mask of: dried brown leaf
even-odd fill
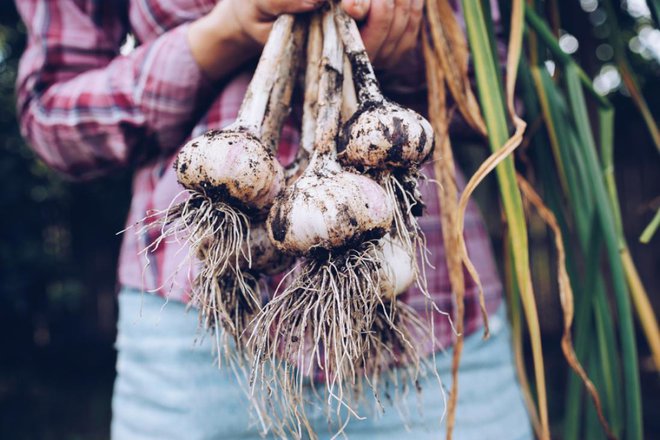
[[[566,257],[561,230],[552,211],[546,207],[541,198],[527,181],[521,175],[517,175],[518,184],[523,196],[536,210],[539,216],[553,232],[555,247],[557,251],[557,261],[560,302],[564,318],[564,325],[561,346],[567,361],[570,366],[581,379],[593,401],[601,424],[606,434],[609,439],[616,439],[604,415],[599,395],[594,385],[589,378],[586,372],[577,358],[573,346],[571,329],[574,316],[574,298],[569,276],[566,267]]]

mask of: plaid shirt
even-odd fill
[[[128,0],[106,1],[84,0],[21,0],[16,2],[29,33],[28,47],[21,61],[18,82],[18,106],[23,133],[42,160],[55,169],[72,177],[87,179],[130,165],[136,166],[133,184],[133,197],[127,224],[133,224],[154,209],[164,210],[181,191],[172,166],[176,151],[189,137],[230,124],[235,118],[251,76],[248,69],[237,73],[220,84],[213,84],[205,78],[192,57],[186,36],[188,23],[211,10],[216,0]],[[137,235],[129,232],[124,234],[119,266],[119,283],[187,301],[191,275],[189,270],[177,270],[186,253],[179,242],[167,242],[146,256],[137,255],[156,238],[154,234]],[[434,184],[422,183],[422,190],[428,209],[420,223],[426,235],[434,269],[428,271],[429,290],[440,309],[452,314],[455,308],[448,277],[440,225],[438,200]],[[501,288],[486,232],[476,206],[470,205],[465,217],[465,236],[469,252],[481,275],[489,311],[493,312],[500,302]],[[469,334],[482,326],[476,288],[466,275],[465,333]],[[288,123],[284,128],[278,155],[283,164],[289,163],[295,155],[299,136],[294,123]],[[438,340],[444,347],[451,344],[452,334],[446,318],[438,316],[435,326]],[[401,297],[414,307],[424,311],[424,299],[418,290],[412,289]],[[129,31],[138,41],[137,48],[126,55],[119,52]],[[426,167],[425,174],[434,179],[432,168]]]

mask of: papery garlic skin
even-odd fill
[[[349,246],[355,242],[370,238],[379,238],[389,231],[393,218],[393,207],[381,186],[368,177],[350,172],[342,171],[340,165],[328,159],[322,167],[312,167],[277,199],[271,211],[267,222],[269,235],[276,247],[284,251],[296,254],[305,254],[316,248],[329,250]]]
[[[405,291],[412,285],[415,280],[414,262],[412,257],[407,251],[402,243],[398,240],[392,238],[389,234],[381,239],[381,249],[380,251],[383,263],[381,282],[380,285],[382,298],[392,300]]]
[[[237,203],[246,208],[260,211],[270,206],[276,196],[284,186],[284,173],[282,167],[272,153],[267,150],[257,138],[246,131],[238,130],[213,130],[191,140],[179,152],[175,165],[178,181],[187,188],[205,193],[210,197],[229,203]]]
[[[434,141],[433,130],[429,122],[419,114],[411,110],[387,101],[364,105],[347,121],[342,130],[338,152],[338,159],[342,164],[359,168],[372,168],[380,170],[390,168],[406,168],[419,165],[428,157],[433,148]]]

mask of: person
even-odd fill
[[[283,13],[303,13],[318,8],[324,0],[120,0],[104,2],[88,0],[23,0],[15,2],[28,31],[28,44],[20,64],[18,83],[18,107],[22,132],[40,158],[55,169],[75,179],[90,179],[127,167],[134,167],[132,204],[126,224],[133,224],[153,209],[165,209],[182,189],[177,183],[172,164],[178,148],[190,137],[229,124],[236,116],[257,58],[276,16]],[[118,354],[111,433],[113,439],[154,439],[259,438],[259,426],[250,423],[247,398],[231,372],[215,367],[208,338],[201,338],[195,313],[184,313],[190,287],[184,270],[175,271],[181,260],[180,243],[165,243],[144,257],[139,252],[155,240],[156,234],[124,234],[119,266]],[[466,276],[465,346],[459,379],[460,389],[455,434],[456,439],[531,439],[529,423],[514,372],[500,284],[487,235],[476,207],[470,204],[465,220],[467,246],[482,279],[491,323],[491,338],[484,342],[476,288]],[[417,101],[420,87],[409,87],[412,76],[404,70],[413,66],[422,21],[423,0],[342,0],[342,7],[360,23],[361,35],[386,92],[396,100]],[[351,439],[437,439],[444,435],[444,391],[435,381],[423,382],[423,411],[415,411],[415,396],[407,397],[411,412],[406,418],[384,416],[351,421],[344,434]],[[450,314],[454,311],[440,229],[438,200],[433,184],[422,185],[427,211],[420,221],[428,241],[433,268],[428,275],[429,289],[438,307]],[[289,121],[284,128],[278,154],[283,164],[292,161],[299,141],[295,123]],[[439,317],[435,325],[436,339],[448,348],[454,336],[446,318]],[[310,410],[310,419],[320,437],[332,437],[334,427],[327,428],[322,412]],[[451,354],[443,351],[436,356],[439,373],[448,384]],[[424,308],[422,295],[413,288],[402,297],[413,307]],[[138,45],[133,51],[121,50],[129,33]],[[424,171],[433,178],[431,166]]]

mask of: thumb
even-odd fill
[[[369,11],[370,7],[371,0],[341,0],[341,7],[345,10],[347,14],[357,21],[365,19]]]

